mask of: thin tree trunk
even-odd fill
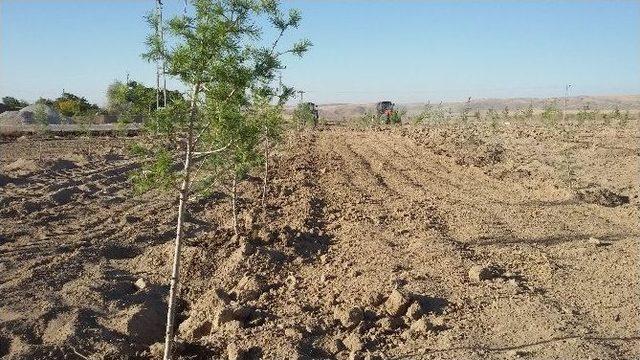
[[[165,336],[165,345],[164,360],[170,360],[172,356],[175,319],[175,305],[177,288],[179,281],[180,261],[180,257],[183,233],[183,224],[184,214],[188,197],[188,186],[186,178],[182,184],[180,191],[178,211],[178,216],[176,234],[174,246],[174,251],[172,273],[170,283],[170,288],[167,320]]]
[[[265,127],[265,147],[264,152],[265,159],[263,179],[262,207],[263,212],[263,216],[266,222],[267,202],[267,192],[268,182],[269,160],[269,140],[267,130]]]
[[[234,171],[232,186],[232,205],[233,219],[233,223],[234,233],[237,239],[239,233],[238,228],[237,204],[237,175],[235,172],[235,168]]]
[[[190,187],[191,163],[193,148],[193,123],[196,111],[196,103],[200,85],[198,82],[193,88],[191,105],[189,119],[189,127],[185,153],[184,166],[184,176],[179,193],[178,218],[177,220],[172,272],[170,283],[170,288],[168,304],[167,320],[165,336],[164,360],[168,360],[172,359],[175,321],[176,300],[179,281],[180,263],[181,248],[183,235],[183,227],[184,215],[186,211]]]

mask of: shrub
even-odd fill
[[[542,116],[543,120],[548,124],[553,125],[556,123],[557,119],[561,112],[560,111],[557,107],[555,102],[550,103],[552,104],[547,104],[544,108],[541,116]]]
[[[505,106],[502,111],[502,116],[504,120],[508,120],[510,118],[510,114],[509,107],[507,106]]]
[[[424,106],[421,112],[418,114],[416,116],[413,120],[414,125],[415,124],[422,124],[429,121],[433,118],[433,108],[429,101]]]
[[[315,123],[315,117],[313,112],[311,108],[305,103],[301,103],[296,106],[293,112],[293,118],[296,125],[301,126],[313,126]]]
[[[397,109],[392,112],[390,117],[389,120],[390,124],[400,124],[402,123],[402,119],[406,114],[406,109],[402,108],[403,109]]]
[[[2,103],[6,106],[8,111],[14,111],[19,110],[29,105],[29,103],[25,101],[21,100],[19,100],[13,97],[8,96],[2,98]]]
[[[521,111],[522,115],[524,118],[529,120],[533,119],[534,111],[533,105],[531,102],[526,108]]]
[[[113,82],[107,89],[107,109],[109,113],[124,118],[127,123],[142,118],[148,118],[153,111],[157,109],[157,90],[132,80],[126,83],[118,81]],[[179,91],[171,90],[167,90],[167,99],[168,103],[180,100],[184,100],[183,96]]]

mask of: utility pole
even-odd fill
[[[156,58],[156,109],[160,107],[160,71],[159,58]],[[156,16],[160,16],[159,13],[160,15],[161,0],[156,0]],[[159,19],[156,24],[155,33],[156,36],[159,36],[159,28],[161,25]]]
[[[569,91],[572,85],[570,84],[568,84],[565,86],[564,103],[562,115],[562,121],[564,122],[565,120],[567,107],[567,103],[568,99]]]
[[[162,93],[162,107],[166,107],[167,102],[166,81],[166,66],[164,56],[164,54],[160,54],[156,60],[156,107],[160,108],[161,102],[160,98]],[[158,18],[158,22],[156,26],[156,34],[159,38],[164,47],[163,20],[162,12],[163,8],[162,0],[156,0],[156,10]],[[161,85],[160,82],[162,76],[162,92],[160,88]],[[164,48],[161,50],[164,52]]]
[[[162,52],[163,50],[162,59],[162,67],[163,89],[163,107],[167,107],[167,101],[166,78],[166,63],[164,55],[164,37],[163,24],[162,9],[162,5],[161,0],[159,0],[161,6],[160,7],[160,39],[163,47]]]
[[[300,102],[303,102],[304,98],[303,99],[305,91],[301,90],[298,91],[298,92],[300,96]]]

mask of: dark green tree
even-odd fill
[[[156,110],[157,105],[156,100],[156,89],[132,80],[126,83],[115,81],[107,87],[107,110],[112,114],[127,118],[130,121],[134,119],[149,118],[152,112]],[[168,101],[184,100],[183,95],[178,91],[168,89],[167,94]]]
[[[315,122],[315,117],[312,108],[306,103],[301,103],[296,106],[293,112],[293,117],[296,125],[301,126],[313,126]]]
[[[64,92],[61,96],[47,104],[51,106],[56,110],[63,115],[71,117],[74,116],[79,116],[94,115],[101,110],[99,106],[90,103],[84,98],[71,93]]]
[[[13,97],[7,96],[8,97],[3,97],[2,100],[3,104],[6,105],[9,111],[14,111],[19,110],[29,105],[29,103],[25,101],[17,99]]]

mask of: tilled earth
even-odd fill
[[[260,178],[249,177],[241,186],[240,239],[232,236],[229,197],[222,192],[193,200],[187,220],[187,242],[183,257],[178,349],[182,358],[349,359],[513,359],[634,359],[640,357],[639,231],[638,130],[583,125],[568,132],[533,124],[508,125],[498,130],[481,125],[442,124],[437,126],[363,130],[334,127],[291,135],[274,160],[267,216],[260,211]],[[107,138],[74,138],[42,140],[23,138],[0,143],[0,356],[19,359],[158,358],[163,339],[176,203],[168,194],[152,193],[134,197],[127,174],[138,166],[124,152],[128,140]]]

